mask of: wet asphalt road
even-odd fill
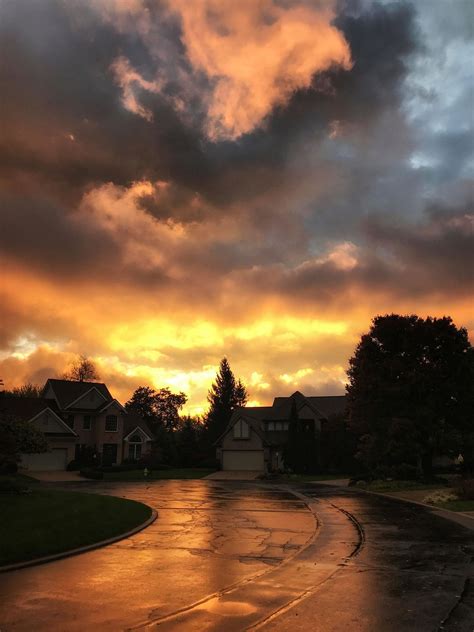
[[[152,526],[128,539],[89,553],[44,565],[0,575],[0,632],[37,630],[50,632],[127,630],[194,631],[230,632],[250,629],[283,632],[313,631],[418,632],[443,631],[472,632],[474,628],[474,549],[473,532],[441,518],[418,506],[322,485],[293,486],[209,481],[164,481],[152,483],[90,484],[67,485],[100,493],[110,493],[145,502],[157,510],[159,518]]]

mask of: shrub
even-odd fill
[[[424,497],[423,502],[430,504],[435,504],[447,502],[455,500],[459,500],[458,499],[457,495],[447,490],[439,490],[431,493]]]
[[[96,468],[100,471],[104,473],[123,472],[135,470],[141,468],[140,464],[136,462],[130,462],[126,463],[123,463],[119,465],[103,466]]]
[[[462,478],[456,481],[455,487],[460,499],[465,500],[474,500],[474,478]]]
[[[95,480],[102,480],[104,476],[104,475],[102,471],[90,468],[83,468],[85,469],[81,469],[79,473],[82,477]]]
[[[0,493],[14,493],[18,494],[26,491],[25,486],[20,485],[13,479],[5,479],[0,481]]]
[[[0,474],[5,475],[15,474],[16,473],[18,469],[18,465],[17,464],[14,460],[6,459],[1,463],[0,470]]]
[[[392,467],[391,470],[391,476],[396,479],[401,480],[408,480],[412,481],[417,479],[419,475],[419,471],[417,467],[413,465],[406,463],[402,463]]]
[[[210,457],[212,458],[207,458],[199,461],[196,467],[210,469],[214,469],[218,470],[220,466],[220,465],[219,461],[214,457]]]
[[[80,463],[76,459],[72,459],[67,465],[66,470],[69,471],[76,471],[80,469]]]

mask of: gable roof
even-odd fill
[[[347,401],[345,395],[341,395],[339,396],[324,396],[308,397],[307,399],[310,401],[323,413],[326,418],[334,414],[340,414],[344,413],[346,406]]]
[[[95,388],[108,402],[113,399],[107,387],[104,383],[66,380],[55,379],[49,378],[43,390],[44,395],[49,384],[52,389],[59,407],[63,409],[70,405],[88,392],[91,388]]]
[[[124,438],[127,437],[138,427],[151,439],[149,440],[154,440],[155,436],[153,432],[145,420],[135,413],[127,413],[124,418]]]
[[[137,425],[131,430],[123,438],[124,441],[128,441],[130,437],[134,435],[136,432],[140,433],[144,436],[147,441],[151,441],[152,437],[146,433],[144,429],[138,425]]]
[[[60,412],[53,401],[42,398],[4,396],[0,396],[0,412],[6,413],[14,418],[24,421],[32,421],[36,418],[43,412],[47,410],[51,412],[64,428],[66,434],[77,436],[75,432],[68,426],[60,416]]]
[[[43,398],[29,397],[18,397],[1,395],[0,400],[0,411],[26,421],[36,416],[47,408],[52,409],[57,415],[59,411],[52,401]]]
[[[297,391],[288,397],[275,397],[272,406],[252,407],[240,407],[235,409],[225,430],[216,441],[215,445],[219,444],[225,435],[230,431],[237,420],[241,418],[248,422],[255,431],[262,439],[266,444],[270,444],[271,440],[263,431],[262,421],[284,421],[290,419],[292,404],[294,400],[298,411],[307,406],[312,410],[316,418],[322,420],[326,420],[330,415],[335,414],[343,413],[346,405],[346,396],[314,396],[306,397],[301,392]]]

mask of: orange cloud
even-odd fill
[[[182,38],[189,60],[196,71],[204,72],[214,85],[207,106],[208,123],[207,132],[211,140],[234,139],[260,126],[266,117],[275,107],[284,105],[295,90],[310,87],[313,75],[335,65],[348,69],[351,64],[349,47],[342,34],[331,22],[334,17],[331,1],[314,4],[275,3],[271,0],[243,0],[239,2],[218,0],[170,0],[170,7],[181,16],[183,33]]]

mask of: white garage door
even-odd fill
[[[241,451],[223,451],[223,470],[233,470],[240,471],[244,470],[253,471],[264,471],[264,457],[263,450],[251,451]]]
[[[22,457],[22,466],[34,471],[44,471],[65,470],[67,463],[67,448],[54,448],[51,452],[47,452],[38,454],[24,454]]]

